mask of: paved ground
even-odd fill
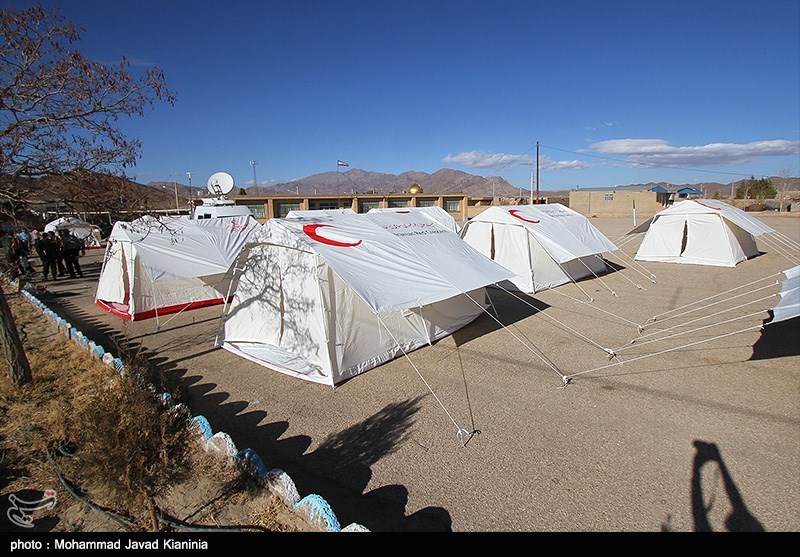
[[[206,415],[215,430],[228,432],[240,448],[250,447],[260,454],[268,468],[283,468],[294,480],[301,495],[317,493],[329,502],[343,526],[355,521],[374,531],[671,531],[759,529],[800,532],[800,349],[797,324],[757,329],[777,299],[779,272],[797,263],[780,256],[777,244],[758,242],[763,254],[732,268],[668,264],[637,264],[630,261],[640,241],[635,239],[608,260],[625,267],[621,271],[520,299],[496,290],[492,295],[505,329],[485,315],[452,336],[410,355],[441,403],[437,402],[406,359],[393,360],[333,389],[276,373],[213,346],[222,307],[189,311],[169,320],[126,323],[92,305],[102,254],[94,251],[83,260],[87,278],[48,283],[47,303],[108,348],[112,336],[139,347],[153,362],[181,378],[189,391],[192,413]],[[662,334],[645,337],[658,329],[647,327],[632,347],[627,341],[640,335],[636,326],[653,316],[758,281],[725,297],[750,292],[742,297],[674,320],[658,320]],[[760,219],[800,242],[800,217],[762,213]],[[592,219],[615,242],[633,226],[629,219]],[[740,319],[660,342],[643,341],[736,317]],[[672,326],[764,297],[768,298],[681,329]],[[614,348],[626,363],[612,366],[603,348]],[[463,447],[456,436],[457,427],[476,432]],[[566,387],[560,375],[574,375]],[[747,328],[746,332],[708,339]]]

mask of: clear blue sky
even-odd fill
[[[125,132],[143,142],[142,160],[130,173],[140,182],[175,180],[202,186],[213,172],[228,171],[240,187],[253,183],[253,159],[261,186],[335,169],[339,158],[354,168],[395,174],[410,170],[432,172],[447,167],[487,176],[500,175],[517,187],[528,188],[539,141],[540,190],[667,180],[674,183],[727,182],[752,175],[800,174],[800,3],[796,0],[672,0],[546,1],[261,0],[257,1],[159,0],[116,1],[63,0],[39,2],[57,8],[84,30],[77,46],[92,59],[112,64],[124,55],[138,65],[159,65],[178,101],[123,123]],[[3,7],[24,7],[36,2],[0,0]]]

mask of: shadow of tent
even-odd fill
[[[477,338],[495,331],[502,327],[495,317],[506,327],[523,320],[550,307],[550,306],[528,294],[516,291],[508,292],[500,288],[488,287],[487,291],[492,304],[477,319],[451,334],[457,346],[461,346]],[[503,288],[511,289],[509,284],[502,284]]]
[[[800,316],[788,320],[772,323],[772,311],[770,311],[770,317],[764,321],[764,325],[760,337],[753,346],[753,353],[748,360],[759,360],[800,355],[800,345],[797,341],[800,336]]]

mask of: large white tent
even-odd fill
[[[140,320],[190,309],[221,303],[228,297],[233,264],[251,234],[261,226],[251,215],[221,219],[195,220],[187,217],[144,217],[131,222],[117,222],[109,237],[104,261],[95,296],[96,304],[107,311],[129,320]]]
[[[424,216],[438,223],[457,234],[460,233],[461,228],[453,216],[441,207],[437,206],[428,206],[424,207],[406,207],[384,208],[374,208],[369,210],[369,213],[384,212],[392,212],[402,214],[416,213]]]
[[[223,348],[273,370],[331,386],[456,331],[485,311],[489,303],[484,287],[510,278],[511,273],[478,253],[453,233],[422,215],[385,213],[351,214],[336,213],[268,220],[252,238],[231,305],[223,317],[224,325],[217,343]]]
[[[101,248],[101,236],[99,227],[95,226],[76,217],[66,216],[68,217],[60,217],[46,224],[44,228],[44,232],[57,232],[63,230],[67,230],[84,243],[85,248],[90,249],[94,249]]]
[[[559,203],[535,205],[499,206],[490,207],[468,221],[461,232],[462,239],[483,254],[515,273],[510,282],[521,291],[531,293],[563,284],[606,271],[606,264],[602,257],[603,253],[618,250],[617,246],[607,238],[582,215]]]
[[[656,214],[645,226],[638,228],[637,232],[647,231],[635,256],[634,260],[734,267],[740,262],[758,254],[755,237],[775,231],[745,211],[721,201],[710,199],[694,199],[680,202]]]

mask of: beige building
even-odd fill
[[[626,186],[617,188],[593,189],[579,189],[571,191],[569,197],[569,207],[587,217],[611,217],[634,216],[638,218],[649,218],[675,202],[684,199],[701,196],[702,192],[689,188],[683,188],[671,191],[659,186],[647,188]]]
[[[228,195],[238,205],[246,205],[257,220],[262,223],[271,218],[284,217],[292,210],[351,209],[358,213],[364,213],[373,208],[392,208],[438,206],[445,209],[460,225],[492,205],[526,204],[528,199],[485,196],[470,196],[463,194],[436,194],[414,193],[382,194],[363,194],[357,193],[336,195],[293,195],[289,194],[269,195]],[[565,198],[551,201],[567,203]]]

